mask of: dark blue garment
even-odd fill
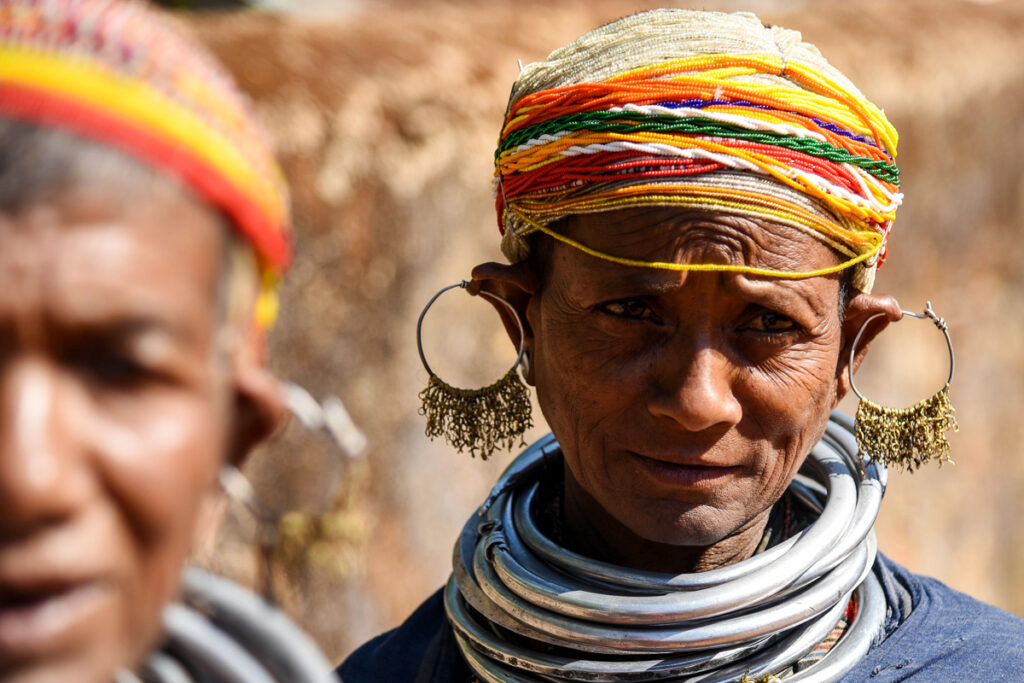
[[[1019,679],[1024,668],[1024,620],[954,590],[933,579],[916,575],[880,555],[874,570],[882,583],[889,606],[884,640],[870,650],[864,660],[841,680],[848,682],[892,683],[897,681],[979,683]],[[444,612],[442,592],[438,591],[419,607],[403,625],[364,644],[337,669],[345,683],[468,683],[474,679],[460,653]]]
[[[426,601],[399,627],[376,637],[363,645],[347,658],[337,670],[344,683],[466,683],[474,679],[462,657],[445,613],[442,589],[436,592]]]
[[[1024,670],[1024,620],[952,589],[935,579],[913,574],[883,556],[876,566],[876,574],[881,569],[883,579],[909,591],[912,607],[910,612],[890,621],[890,628],[896,626],[880,644],[870,650],[864,660],[843,678],[843,682],[867,681],[882,683],[902,681],[925,682],[986,682],[1007,681],[1019,678]],[[887,599],[893,605],[891,585],[886,587]]]

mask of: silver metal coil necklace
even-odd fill
[[[705,683],[788,681],[835,681],[859,663],[881,631],[888,607],[880,585],[871,570],[877,550],[873,527],[888,477],[884,465],[860,461],[851,418],[834,412],[824,434],[789,487],[789,492],[818,515],[813,523],[786,540],[741,562],[703,573],[672,575],[628,569],[589,559],[559,545],[537,525],[540,470],[561,464],[562,454],[552,434],[533,444],[510,465],[478,512],[468,520],[455,547],[452,575],[445,590],[445,606],[461,651],[474,674],[487,683],[514,681],[698,681]],[[793,666],[830,635],[854,597],[857,612],[838,642],[824,657],[793,673]]]

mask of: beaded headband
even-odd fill
[[[65,130],[108,145],[176,177],[199,196],[221,210],[258,254],[263,272],[263,290],[256,308],[257,323],[266,328],[276,316],[275,282],[289,260],[289,203],[286,183],[267,142],[231,78],[203,49],[141,2],[110,0],[0,0],[0,115]]]
[[[598,257],[625,265],[686,270],[725,270],[788,278],[811,277],[855,266],[854,286],[870,292],[876,268],[885,260],[887,239],[901,199],[896,154],[897,134],[883,114],[796,32],[763,26],[754,15],[656,9],[620,20],[587,34],[538,63],[525,66],[514,87],[496,152],[496,202],[504,254],[515,263],[528,255],[527,235],[538,230]],[[650,263],[604,254],[560,234],[549,226],[570,215],[601,212],[639,205],[674,206],[767,219],[802,230],[825,242],[844,258],[838,266],[809,272],[777,271],[739,265]]]

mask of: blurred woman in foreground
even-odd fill
[[[144,4],[111,0],[0,0],[0,680],[26,682],[193,681],[319,681],[331,675],[316,646],[280,613],[238,586],[197,570],[181,571],[207,504],[218,497],[218,475],[231,472],[276,425],[282,413],[276,382],[265,366],[265,335],[274,313],[273,285],[288,262],[288,197],[278,167],[227,73]]]

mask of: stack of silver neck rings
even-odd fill
[[[855,594],[856,614],[838,642],[823,658],[785,679],[789,681],[833,681],[859,663],[881,631],[888,607],[881,586],[871,570],[877,553],[873,527],[888,476],[884,466],[858,462],[852,419],[834,412],[827,428],[788,490],[819,514],[815,522],[792,537],[744,561],[704,573],[670,575],[627,569],[586,558],[556,544],[537,527],[536,497],[541,467],[561,464],[561,452],[552,434],[533,444],[508,467],[479,511],[469,519],[455,548],[452,575],[446,587],[445,606],[460,649],[474,674],[487,683],[515,681],[698,681],[705,683],[776,680],[831,634]]]

